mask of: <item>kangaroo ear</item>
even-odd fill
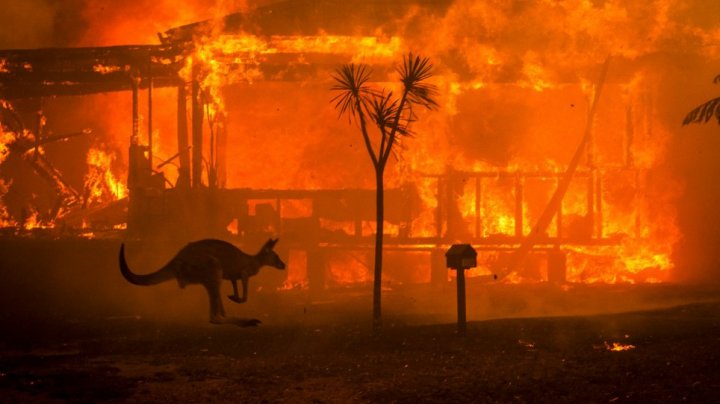
[[[268,249],[269,250],[273,248],[276,243],[277,243],[278,239],[273,240],[271,237],[265,244],[264,247],[264,249]]]

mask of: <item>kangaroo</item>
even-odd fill
[[[238,303],[247,302],[249,278],[257,274],[262,266],[270,266],[281,270],[285,269],[285,264],[273,250],[278,239],[269,239],[257,254],[251,255],[245,253],[230,243],[225,241],[214,239],[204,239],[187,244],[164,266],[155,272],[142,275],[133,273],[127,265],[124,252],[124,244],[120,247],[119,258],[120,270],[125,279],[133,284],[142,286],[158,284],[175,278],[182,289],[189,284],[201,284],[207,290],[210,306],[210,322],[214,324],[229,323],[246,326],[255,326],[261,321],[254,319],[239,319],[226,317],[220,293],[220,287],[223,279],[230,280],[233,287],[233,294],[227,297],[232,301]],[[242,281],[243,295],[239,297],[237,282],[238,278]]]

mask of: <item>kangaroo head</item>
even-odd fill
[[[275,245],[279,239],[269,239],[263,246],[259,255],[261,260],[262,265],[270,266],[281,270],[285,269],[285,264],[273,249]]]

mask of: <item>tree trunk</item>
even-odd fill
[[[381,302],[382,268],[383,242],[384,212],[384,200],[383,167],[380,166],[376,168],[376,231],[375,250],[374,271],[373,298],[373,329],[378,330],[381,326]]]

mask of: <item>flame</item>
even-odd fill
[[[617,352],[627,351],[636,348],[635,345],[629,344],[625,344],[617,342],[613,342],[612,344],[608,344],[608,342],[604,342],[604,345],[606,349],[610,351]]]
[[[0,134],[0,164],[2,164],[5,160],[9,154],[10,150],[8,149],[10,144],[15,141],[15,133],[2,131]]]
[[[7,208],[4,204],[0,203],[0,228],[11,227],[17,227],[16,221],[12,218],[7,210]],[[0,202],[8,190],[10,185],[12,181],[7,183],[2,179],[0,177]]]
[[[562,204],[562,218],[549,226],[548,237],[565,236],[561,249],[567,256],[567,281],[581,283],[660,282],[669,280],[674,246],[681,237],[674,205],[682,190],[673,174],[660,171],[671,137],[650,100],[661,77],[653,73],[654,64],[641,64],[663,52],[686,52],[691,43],[696,53],[709,57],[720,57],[720,29],[695,26],[674,14],[677,4],[667,0],[653,2],[531,1],[519,6],[475,0],[455,0],[444,13],[426,15],[416,7],[376,31],[376,36],[330,35],[319,29],[316,35],[268,35],[207,33],[193,41],[180,74],[184,81],[198,80],[204,102],[208,102],[205,118],[213,125],[227,125],[229,153],[238,155],[228,163],[228,186],[271,189],[373,188],[366,155],[354,133],[336,121],[336,111],[328,104],[327,79],[332,68],[322,66],[329,54],[333,63],[366,63],[378,68],[374,80],[388,81],[383,69],[397,62],[407,50],[420,51],[435,63],[434,83],[438,85],[440,110],[429,114],[419,111],[412,128],[417,136],[406,141],[400,158],[386,169],[389,187],[412,186],[421,200],[413,209],[409,232],[410,238],[428,238],[447,235],[448,229],[437,209],[454,214],[456,239],[477,238],[512,250],[515,233],[529,234],[584,130],[590,103],[596,90],[595,67],[609,56],[643,66],[631,74],[617,73],[604,89],[593,127],[592,161],[584,161]],[[83,44],[122,44],[154,41],[156,31],[222,14],[219,9],[207,10],[198,1],[180,5],[162,0],[136,5],[112,5],[110,10],[89,4],[85,12],[98,38],[84,38]],[[127,196],[114,155],[96,148],[88,152],[86,184],[93,204]],[[154,126],[164,128],[153,134],[154,155],[174,155],[174,116],[159,117],[163,110],[175,111],[174,93],[156,89]],[[371,280],[364,258],[350,253],[333,258],[328,272],[330,284],[347,285]],[[319,217],[318,226],[327,232],[367,238],[376,232],[372,221],[361,221],[359,232],[354,219],[338,220]],[[282,73],[268,78],[269,64],[321,66],[300,83],[281,82]],[[274,207],[286,219],[313,216],[312,203],[283,203]],[[487,253],[468,276],[486,276],[503,258],[500,252]],[[300,252],[291,252],[290,267],[299,269],[283,287],[301,286],[305,261]],[[548,172],[546,179],[523,179],[522,214],[518,217],[516,177],[535,172]],[[452,198],[444,198],[445,176],[465,172],[467,181],[456,184]],[[120,127],[130,113],[120,109],[110,114],[108,128]],[[404,232],[398,223],[388,221],[383,225],[388,237],[401,237]],[[533,282],[539,278],[520,272],[506,277],[505,282]],[[13,135],[4,132],[0,141],[0,164]],[[121,67],[94,65],[93,70],[106,75]],[[120,19],[120,9],[130,10],[137,19]],[[117,130],[116,144],[125,144],[127,133]],[[8,62],[0,59],[0,73],[8,72]],[[589,238],[602,239],[602,245],[588,245]],[[227,230],[241,235],[236,221]],[[600,192],[599,202],[587,203]],[[486,175],[476,182],[474,172]],[[593,177],[596,187],[587,187]]]
[[[121,71],[123,69],[119,66],[109,66],[101,64],[95,64],[93,67],[93,71],[97,73],[104,74],[102,75]]]
[[[328,273],[330,276],[330,286],[348,286],[357,284],[368,283],[372,281],[371,271],[366,261],[366,257],[358,252],[349,251],[335,254],[329,258],[329,269]]]
[[[38,211],[31,207],[29,216],[25,220],[22,224],[22,227],[26,230],[41,229],[45,229],[52,228],[54,225],[40,218],[40,214]]]
[[[116,177],[111,168],[115,159],[114,155],[97,148],[90,148],[87,153],[86,162],[88,167],[88,171],[85,177],[86,202],[88,205],[98,203],[105,203],[124,198],[129,194],[126,185]]]
[[[287,276],[282,286],[277,289],[281,290],[304,289],[308,289],[307,260],[307,252],[300,250],[290,250],[289,253],[287,269]]]
[[[271,55],[281,54],[286,55],[296,55],[295,59],[284,62],[290,64],[296,63],[307,64],[306,55],[320,54],[343,55],[358,63],[366,63],[379,60],[386,62],[398,54],[402,46],[399,37],[392,37],[384,42],[375,37],[359,37],[326,35],[310,36],[271,36],[267,38],[246,34],[224,35],[203,36],[195,41],[195,50],[186,59],[184,67],[180,70],[180,76],[186,81],[198,80],[207,104],[207,118],[213,124],[227,114],[222,88],[231,84],[246,83],[251,84],[264,78],[259,66]]]

